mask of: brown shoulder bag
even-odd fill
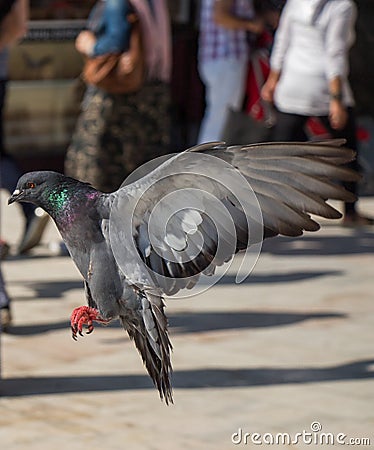
[[[88,84],[94,85],[103,90],[109,93],[115,93],[122,94],[135,92],[139,90],[144,82],[145,64],[139,21],[135,14],[131,14],[128,19],[131,24],[131,29],[129,50],[122,53],[109,53],[91,58],[87,57],[82,74],[84,81]]]

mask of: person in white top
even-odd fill
[[[346,138],[348,147],[357,150],[355,119],[353,110],[354,100],[348,81],[349,65],[349,50],[355,39],[356,6],[352,0],[288,0],[282,12],[275,38],[271,61],[271,72],[262,90],[263,99],[275,104],[277,111],[277,123],[273,136],[274,141],[292,141],[305,140],[304,126],[309,117],[316,116],[320,119],[333,138]],[[359,215],[356,210],[356,203],[345,203],[344,225],[356,225],[374,224],[373,220]],[[353,192],[357,190],[356,183],[347,183],[346,188]],[[350,166],[357,170],[358,164],[355,160]]]

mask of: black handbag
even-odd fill
[[[264,111],[265,119],[262,121],[257,120],[243,110],[237,110],[229,109],[221,139],[229,145],[241,145],[271,141],[272,128],[275,126],[275,113],[271,105],[260,98],[260,101]],[[265,82],[261,69],[259,59],[255,53],[251,60],[256,80],[257,86],[262,86]]]

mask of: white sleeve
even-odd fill
[[[334,11],[331,15],[326,34],[326,43],[325,41],[327,55],[326,64],[326,72],[328,80],[331,80],[337,76],[345,78],[348,74],[348,57],[349,49],[354,42],[355,30],[354,28],[357,14],[355,4],[352,2],[344,2],[344,4],[338,6],[338,11]]]
[[[287,51],[289,43],[290,37],[290,28],[292,5],[292,0],[288,0],[282,11],[280,18],[279,25],[275,34],[274,43],[273,47],[270,61],[271,69],[275,71],[281,71],[285,55]]]

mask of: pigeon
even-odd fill
[[[71,256],[83,278],[87,305],[75,308],[71,316],[72,338],[94,331],[93,322],[105,324],[115,319],[119,320],[138,350],[145,366],[162,400],[168,404],[173,402],[171,353],[172,347],[169,337],[164,298],[196,285],[202,275],[213,275],[216,267],[228,261],[238,252],[276,235],[299,236],[305,231],[316,231],[321,227],[315,220],[315,215],[332,219],[340,218],[341,214],[326,201],[330,199],[352,202],[356,197],[343,187],[341,183],[359,180],[359,175],[345,166],[355,158],[355,152],[343,147],[345,140],[331,140],[312,143],[267,143],[242,146],[228,146],[222,142],[205,143],[167,157],[147,171],[128,180],[115,192],[103,193],[88,184],[52,171],[37,171],[24,174],[18,181],[16,188],[8,202],[30,202],[44,209],[54,220]]]

